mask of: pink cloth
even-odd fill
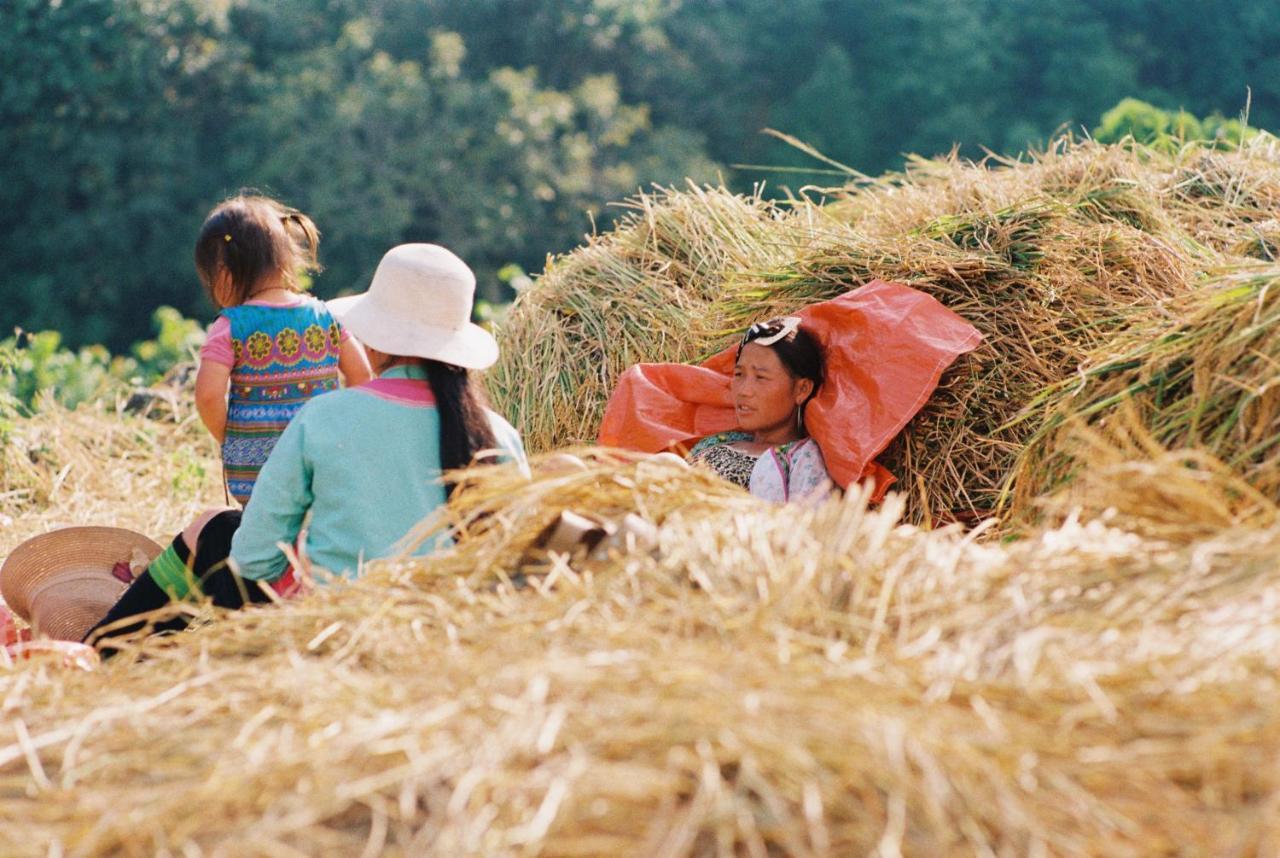
[[[804,438],[792,444],[772,448],[761,456],[752,472],[748,488],[752,495],[781,503],[796,501],[813,504],[827,497],[835,487],[828,472],[819,445],[811,438]]]
[[[205,342],[199,350],[199,358],[202,363],[207,361],[231,368],[235,365],[230,333],[230,322],[225,316],[219,315],[208,329]],[[306,296],[298,295],[281,304],[262,301],[248,301],[247,305],[262,306],[298,307],[310,299]],[[345,342],[350,338],[350,334],[340,326],[340,341]]]
[[[405,405],[420,407],[435,406],[435,401],[433,392],[428,381],[411,378],[386,378],[378,377],[353,389],[371,394],[387,401]]]

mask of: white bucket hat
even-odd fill
[[[466,263],[446,248],[431,244],[416,243],[396,246],[387,252],[378,265],[367,293],[330,300],[327,305],[334,317],[360,341],[381,352],[391,355],[422,357],[466,368],[481,369],[491,366],[498,358],[498,344],[486,330],[470,322],[476,278]]]

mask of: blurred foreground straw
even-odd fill
[[[1152,534],[1068,515],[1061,525],[1004,545],[950,528],[931,532],[900,524],[901,498],[869,512],[856,496],[813,510],[769,506],[693,470],[584,451],[585,469],[551,470],[536,461],[533,482],[504,467],[476,470],[446,521],[467,531],[454,550],[431,559],[377,564],[363,580],[280,606],[228,614],[188,634],[152,640],[90,675],[30,661],[0,670],[6,739],[0,741],[0,839],[9,854],[588,854],[1061,854],[1065,855],[1270,854],[1280,847],[1279,806],[1280,526],[1251,514],[1210,527],[1189,516],[1180,532],[1167,515]],[[657,550],[615,553],[601,560],[547,555],[533,547],[539,530],[563,508],[614,516],[632,511],[662,525]],[[1097,503],[1115,507],[1133,480],[1117,480]],[[104,461],[131,454],[129,431]],[[1185,466],[1152,459],[1153,472]],[[1220,490],[1207,480],[1185,492]],[[1202,508],[1231,508],[1207,496]]]

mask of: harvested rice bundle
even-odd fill
[[[647,361],[689,361],[708,351],[725,326],[718,307],[726,279],[744,271],[775,269],[812,238],[812,231],[793,225],[793,219],[767,202],[718,190],[694,188],[641,196],[631,202],[633,210],[609,233],[591,238],[585,247],[550,262],[534,286],[522,294],[501,329],[502,357],[485,379],[499,409],[516,421],[530,450],[541,451],[594,441],[604,404],[618,375],[631,364]]]
[[[1222,151],[1189,149],[1170,176],[1170,185],[1181,206],[1177,206],[1177,215],[1187,226],[1188,232],[1198,240],[1220,250],[1231,251],[1254,225],[1274,218],[1280,209],[1280,139],[1262,133],[1235,150]]]
[[[474,574],[467,576],[473,584],[496,571],[518,569],[562,511],[585,513],[607,521],[620,520],[630,512],[655,525],[662,525],[671,514],[703,515],[746,505],[749,497],[740,487],[719,479],[708,470],[690,468],[672,457],[583,448],[532,458],[532,466],[538,478],[531,481],[512,465],[467,472],[441,516],[425,521],[407,540],[411,546],[446,528],[461,541],[455,553]]]
[[[1094,219],[1126,222],[1156,234],[1171,225],[1164,207],[1170,195],[1168,176],[1172,162],[1164,155],[1144,150],[1075,140],[1066,135],[1053,141],[1045,151],[1010,159],[993,156],[980,163],[966,162],[954,156],[937,158],[910,157],[903,173],[889,173],[867,184],[826,190],[829,200],[825,210],[862,233],[883,237],[912,231],[946,213],[1000,210],[1021,207],[1034,198],[1069,207],[1084,206],[1093,210]]]
[[[1150,537],[1182,542],[1213,538],[1235,528],[1268,529],[1280,522],[1280,506],[1239,477],[1233,470],[1203,450],[1169,450],[1157,443],[1143,426],[1131,401],[1122,403],[1104,425],[1071,424],[1057,441],[1059,452],[1087,465],[1059,490],[1037,498],[1037,511],[1046,510],[1050,521],[1061,522],[1069,517],[1104,520],[1113,526]]]
[[[951,370],[925,410],[914,420],[883,461],[912,482],[912,518],[949,513],[985,514],[994,507],[999,487],[1027,433],[1002,429],[1042,388],[1072,374],[1083,356],[1119,331],[1159,315],[1163,300],[1188,288],[1201,262],[1173,248],[1168,238],[1149,235],[1124,223],[1099,223],[1073,216],[1078,210],[1066,210],[1047,224],[1036,224],[1042,212],[1038,206],[1028,213],[998,212],[994,223],[947,223],[969,247],[960,248],[955,233],[939,234],[940,224],[900,244],[892,254],[880,253],[874,267],[933,294],[978,327],[986,336],[983,346]],[[788,277],[777,291],[792,301],[802,292],[822,297],[845,281],[866,279],[872,266],[847,251],[800,261],[802,273]],[[1026,235],[1037,226],[1045,235],[1030,241]]]
[[[796,199],[787,212],[713,191],[645,197],[636,203],[645,215],[550,265],[543,277],[519,299],[503,334],[508,346],[489,383],[497,401],[523,428],[533,450],[583,442],[594,436],[605,400],[623,368],[640,361],[691,361],[712,352],[749,323],[836,296],[877,277],[908,283],[933,295],[983,331],[985,345],[952,367],[932,401],[886,454],[883,461],[903,479],[911,521],[983,517],[995,510],[1004,480],[1030,431],[1014,419],[1045,388],[1073,375],[1082,359],[1121,331],[1159,322],[1164,302],[1193,288],[1200,273],[1221,261],[1218,255],[1182,230],[1178,217],[1191,204],[1174,192],[1170,179],[1175,163],[1167,156],[1122,147],[1064,141],[1032,161],[987,167],[953,160],[915,161],[905,173],[827,194],[828,204]],[[689,260],[709,260],[692,274]]]
[[[912,518],[952,514],[985,516],[996,506],[999,487],[1027,433],[1003,429],[1042,388],[1072,374],[1085,354],[1128,326],[1145,323],[1165,299],[1188,288],[1198,264],[1163,237],[1149,235],[1126,224],[1098,222],[1078,216],[1079,210],[1034,204],[1025,210],[1005,210],[988,217],[946,218],[897,243],[890,276],[926,290],[980,329],[985,339],[980,349],[958,362],[924,411],[911,423],[883,461],[892,470],[907,477],[906,487],[912,489]],[[833,284],[855,275],[849,266],[863,261],[835,254],[799,261],[805,280],[789,283]],[[877,261],[882,268],[890,261],[883,253]]]
[[[597,462],[520,481],[503,468],[479,469],[471,482],[473,514],[505,492],[511,516],[491,516],[450,554],[375,568],[363,581],[279,606],[232,613],[194,632],[146,644],[144,661],[121,658],[97,674],[61,673],[20,665],[0,676],[14,730],[0,744],[0,837],[14,854],[194,852],[424,854],[861,854],[891,848],[905,854],[1024,853],[1101,855],[1275,850],[1280,784],[1273,761],[1280,746],[1280,625],[1273,607],[1280,531],[1253,529],[1178,545],[1075,522],[1012,545],[983,545],[953,530],[928,532],[896,525],[894,507],[869,512],[855,499],[810,510],[735,497],[680,467],[648,480],[637,462]],[[667,510],[658,552],[616,553],[597,566],[558,563],[547,577],[513,587],[513,570],[475,565],[521,544],[551,509],[584,503],[594,492],[572,474],[589,474],[609,510]],[[685,512],[668,506],[673,492],[694,502]]]
[[[1122,330],[1160,319],[1164,301],[1191,288],[1199,272],[1218,261],[1216,255],[1185,238],[1162,205],[1172,197],[1164,176],[1132,151],[1089,143],[1071,146],[1064,144],[1030,163],[1015,163],[994,170],[952,162],[915,162],[900,184],[848,191],[832,212],[852,206],[854,230],[870,232],[852,246],[799,259],[774,294],[793,300],[806,292],[823,294],[843,283],[863,281],[874,272],[930,292],[984,332],[984,345],[957,363],[931,401],[881,460],[907,479],[913,521],[948,516],[981,517],[997,507],[1001,484],[1029,433],[1024,427],[1006,427],[1042,389],[1072,374],[1083,357]],[[944,214],[946,203],[971,207]],[[904,216],[903,209],[914,211],[916,224]]]
[[[1280,260],[1280,219],[1274,218],[1256,223],[1242,224],[1235,236],[1235,242],[1227,250],[1232,255],[1252,258],[1272,262]],[[1276,210],[1280,212],[1280,204]]]
[[[1166,448],[1201,451],[1215,458],[1266,498],[1280,498],[1280,266],[1254,266],[1225,271],[1193,292],[1165,305],[1169,317],[1158,325],[1132,330],[1090,355],[1077,376],[1048,387],[1026,415],[1037,430],[1009,484],[1016,515],[1029,514],[1036,496],[1055,489],[1091,464],[1063,439],[1062,426],[1082,421],[1106,426],[1122,408],[1134,408],[1138,420],[1156,444]]]

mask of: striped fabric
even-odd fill
[[[313,396],[338,388],[338,362],[340,350],[340,329],[321,301],[311,300],[295,306],[243,305],[223,310],[230,324],[231,345],[235,363],[230,378],[227,428],[222,450],[225,476],[229,493],[241,504],[247,503],[260,470],[279,437],[300,407]]]

